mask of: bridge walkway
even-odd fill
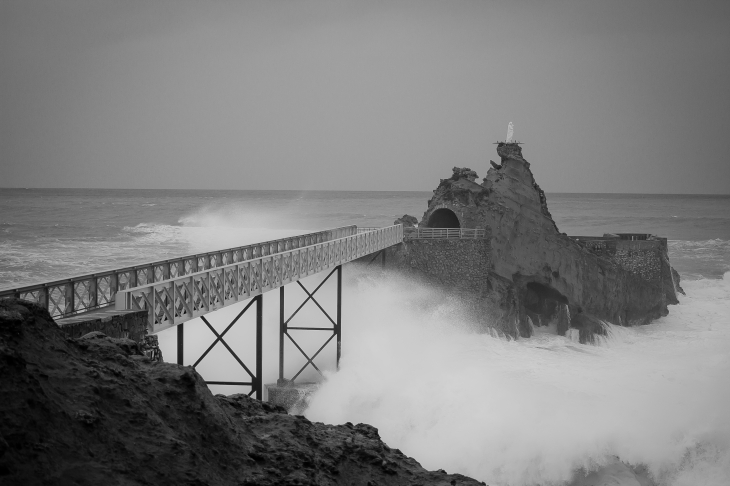
[[[199,254],[3,291],[0,297],[15,297],[33,301],[47,308],[61,326],[128,313],[147,312],[147,330],[151,335],[172,327],[177,327],[177,364],[184,364],[184,323],[198,317],[215,336],[215,340],[191,366],[196,367],[219,343],[227,350],[250,377],[248,381],[205,381],[210,385],[251,386],[250,394],[261,400],[263,387],[262,378],[262,294],[280,288],[280,380],[284,375],[284,341],[288,338],[307,361],[291,380],[296,379],[309,365],[320,372],[313,359],[336,337],[336,356],[339,364],[341,342],[342,264],[377,252],[403,241],[403,229],[401,225],[379,228],[358,229],[355,225],[203,254]],[[250,308],[256,311],[256,344],[255,365],[249,367],[225,341],[225,335]],[[293,326],[289,323],[304,305],[312,301],[327,319],[327,327]],[[218,332],[205,317],[209,313],[246,300],[251,300],[222,332]],[[328,331],[329,336],[315,354],[308,355],[288,331]],[[317,301],[315,295],[333,274],[337,279],[337,311],[333,319]],[[284,318],[284,286],[296,282],[308,296],[293,314]],[[317,288],[310,292],[299,280],[322,272],[329,272]],[[144,342],[156,345],[157,337],[148,335]]]
[[[336,338],[336,356],[339,364],[341,340],[342,264],[370,255],[375,258],[386,249],[407,239],[486,238],[485,230],[442,228],[406,228],[396,225],[383,228],[360,228],[350,226],[213,252],[198,254],[24,287],[0,292],[0,297],[17,297],[34,301],[46,307],[61,326],[130,313],[146,312],[147,330],[151,335],[172,327],[177,327],[177,364],[184,364],[184,323],[198,317],[215,336],[213,343],[191,364],[194,368],[219,344],[226,348],[250,377],[250,381],[205,381],[212,385],[228,385],[249,386],[258,399],[262,398],[262,294],[275,289],[280,289],[279,377],[282,382],[293,382],[309,365],[320,372],[314,361],[323,349]],[[256,311],[256,347],[255,366],[249,367],[225,341],[226,334],[249,309]],[[222,332],[218,332],[205,317],[208,313],[247,300],[251,300]],[[310,301],[315,304],[326,318],[325,327],[295,326],[290,323],[302,307]],[[315,353],[308,356],[289,331],[325,331],[325,341]],[[284,342],[290,341],[307,361],[289,381],[284,379]],[[331,276],[336,276],[337,308],[333,317],[317,301],[316,294]],[[296,283],[304,290],[306,297],[296,311],[287,317],[284,313],[285,285]],[[311,291],[302,284],[301,279],[321,272],[329,272],[319,286]]]
[[[79,276],[34,284],[0,291],[0,298],[14,297],[34,302],[47,309],[53,318],[57,320],[66,318],[108,307],[114,308],[117,292],[139,286],[163,281],[172,278],[280,252],[312,245],[357,234],[359,229],[353,225],[337,228],[205,253],[201,253],[87,274]],[[110,313],[111,309],[100,311],[101,315]]]

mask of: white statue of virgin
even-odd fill
[[[509,122],[508,127],[507,134],[506,143],[512,143],[512,139],[514,135],[514,127],[512,122]]]

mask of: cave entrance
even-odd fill
[[[567,328],[568,322],[563,322],[567,317],[567,309],[568,299],[555,289],[547,285],[536,282],[528,282],[525,288],[523,305],[534,326],[546,326],[556,321],[558,325],[558,333],[563,335]]]
[[[428,219],[426,226],[430,228],[460,228],[460,223],[458,218],[454,212],[446,208],[440,208],[433,212]]]

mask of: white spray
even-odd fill
[[[687,282],[688,295],[668,316],[648,326],[630,329],[607,325],[609,335],[596,346],[578,345],[571,338],[541,333],[530,339],[510,341],[480,332],[459,317],[459,302],[443,301],[436,290],[427,289],[400,278],[381,279],[359,278],[352,281],[344,317],[342,366],[340,372],[332,374],[313,398],[306,416],[326,423],[365,422],[378,427],[384,440],[420,461],[427,468],[460,472],[493,484],[525,485],[565,484],[577,468],[592,469],[616,456],[629,464],[646,464],[657,481],[666,485],[727,484],[730,477],[730,354],[730,273],[723,280]]]

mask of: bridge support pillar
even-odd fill
[[[336,343],[337,347],[336,352],[336,366],[339,371],[339,365],[341,354],[341,321],[342,299],[342,267],[341,265],[337,267],[337,296],[336,331]]]
[[[336,362],[338,369],[341,356],[342,293],[342,264],[333,269],[315,289],[312,293],[297,280],[297,284],[306,292],[307,297],[291,315],[287,317],[285,311],[285,287],[280,287],[279,359],[279,378],[276,385],[267,385],[269,392],[269,401],[291,408],[294,404],[290,402],[292,396],[303,398],[313,390],[312,384],[294,382],[306,368],[311,365],[317,372],[322,373],[313,361],[331,341],[335,339],[336,347]],[[332,326],[324,327],[311,327],[291,326],[290,322],[306,304],[311,301],[316,305]],[[309,331],[330,332],[329,336],[319,349],[310,357],[301,347],[290,333],[291,330],[302,331]],[[334,320],[316,299],[315,295],[322,287],[336,272],[336,312]],[[307,361],[291,379],[285,379],[285,343],[288,338]],[[308,393],[302,393],[304,389]]]
[[[184,347],[184,324],[177,325],[177,364],[183,365]]]
[[[222,332],[218,333],[204,315],[199,317],[216,337],[214,341],[198,359],[192,365],[194,369],[210,352],[218,343],[222,344],[250,377],[250,381],[244,382],[222,381],[212,381],[206,380],[207,385],[220,385],[251,386],[249,396],[254,395],[257,400],[263,400],[262,361],[263,295],[255,296]],[[256,304],[256,340],[255,373],[250,370],[223,338],[226,334],[248,310],[254,304]],[[177,363],[183,366],[184,328],[181,323],[177,328]]]

